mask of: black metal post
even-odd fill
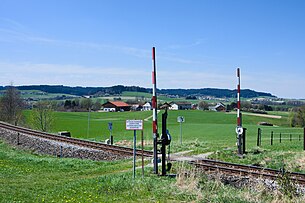
[[[157,136],[153,138],[153,143],[154,147],[153,152],[154,160],[153,158],[154,162],[154,173],[157,174],[158,174],[158,138],[157,140],[158,134],[155,135]]]
[[[110,140],[110,144],[113,145],[113,135],[111,133]]]
[[[167,121],[166,123],[167,115],[167,110],[165,110],[165,111],[162,115],[162,134],[161,138],[162,142],[161,150],[162,158],[162,168],[161,175],[164,176],[166,175],[166,145],[168,140],[167,135]]]
[[[280,144],[281,142],[281,132],[280,134]]]
[[[292,135],[290,133],[290,141],[292,141]]]
[[[242,144],[243,142],[243,148],[242,146],[243,150],[243,154],[245,154],[246,150],[246,132],[247,128],[243,128],[243,132],[242,137],[243,139]]]
[[[271,131],[271,141],[270,142],[272,146],[273,144],[273,131]]]
[[[259,141],[260,139],[260,144],[258,145],[262,146],[261,141],[262,143],[262,129],[260,129],[260,136]]]
[[[260,135],[260,128],[258,128],[257,137],[257,146],[259,146],[260,142],[259,143]]]

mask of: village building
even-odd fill
[[[215,106],[211,106],[210,105],[209,110],[214,111],[220,112],[221,111],[226,111],[226,108],[224,104],[220,102],[221,103],[217,103]]]
[[[152,103],[150,102],[146,102],[143,106],[142,110],[144,111],[148,111],[152,110]]]
[[[109,101],[107,102],[102,105],[103,109],[103,111],[110,112],[115,112],[126,111],[130,111],[131,107],[126,103],[121,101]]]
[[[192,103],[188,102],[171,102],[170,105],[172,107],[169,107],[169,110],[188,110],[192,109]]]
[[[172,106],[168,103],[167,102],[163,103],[160,107],[159,105],[159,109],[168,109]]]
[[[143,109],[143,105],[139,104],[135,104],[131,105],[131,110],[134,111],[142,111]]]

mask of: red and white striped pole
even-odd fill
[[[238,81],[237,88],[237,126],[240,127],[242,126],[241,120],[240,109],[241,108],[240,101],[240,70],[241,69],[237,68],[237,77]]]
[[[154,173],[157,174],[158,174],[158,156],[157,143],[158,133],[157,114],[157,107],[156,84],[156,68],[155,51],[155,47],[153,47],[152,50],[152,69],[153,67],[152,74],[153,94],[152,99],[153,117],[152,130],[153,128],[153,137],[154,151],[153,149],[154,155]]]
[[[237,88],[237,125],[236,130],[237,136],[238,154],[238,155],[242,156],[243,155],[244,147],[244,142],[245,140],[243,134],[242,121],[241,114],[241,110],[240,93],[240,70],[241,69],[237,68],[237,77],[238,81]]]

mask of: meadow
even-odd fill
[[[73,137],[88,139],[93,139],[99,141],[103,141],[109,138],[110,132],[108,129],[108,123],[112,121],[113,127],[113,132],[114,142],[119,142],[124,140],[131,141],[133,140],[133,132],[125,130],[125,124],[126,120],[139,119],[144,120],[144,139],[148,142],[152,140],[152,124],[151,111],[140,111],[136,112],[54,112],[55,121],[52,130],[53,134],[59,131],[70,131]],[[231,147],[235,145],[236,137],[235,131],[236,125],[236,114],[231,113],[193,110],[180,110],[176,111],[168,111],[167,127],[172,137],[172,145],[176,146],[180,145],[180,125],[177,121],[177,116],[183,116],[185,121],[182,125],[182,143],[199,141],[207,144],[211,148],[216,150],[227,147]],[[265,122],[272,123],[277,126],[280,126],[275,128],[288,128],[288,115],[283,114],[281,119],[267,118],[248,115],[243,115],[243,127],[247,128],[247,148],[256,145],[257,131],[258,127],[265,129],[271,128],[256,125],[260,122]],[[163,110],[158,113],[158,123],[159,133],[161,133],[161,115],[165,111]],[[25,111],[26,120],[28,120],[32,111]],[[140,132],[138,132],[138,137],[140,141]]]
[[[268,192],[264,189],[257,190],[253,190],[249,188],[236,188],[224,184],[217,179],[216,181],[209,180],[206,176],[197,174],[193,169],[183,164],[174,163],[174,172],[181,175],[176,178],[160,177],[153,175],[150,167],[145,167],[145,176],[141,177],[139,169],[137,172],[136,179],[133,179],[131,170],[132,160],[127,160],[121,161],[103,162],[65,158],[64,159],[43,155],[39,155],[29,151],[19,150],[10,146],[0,141],[0,202],[271,202],[275,200],[293,202],[301,202],[302,198],[296,198],[290,199],[280,194],[273,192]],[[190,176],[184,176],[187,172]]]
[[[288,128],[288,113],[281,113],[282,118],[268,118],[255,116],[247,114],[243,115],[243,127],[247,128],[246,135],[246,155],[243,160],[236,156],[236,135],[235,131],[236,125],[236,115],[233,113],[191,110],[180,110],[178,111],[168,111],[168,129],[172,137],[171,148],[171,153],[190,150],[189,155],[212,152],[211,158],[248,164],[252,164],[274,168],[278,168],[285,164],[289,170],[300,171],[305,171],[305,166],[294,164],[295,160],[299,160],[303,152],[303,130],[299,128]],[[113,125],[112,134],[114,138],[114,143],[118,145],[123,145],[129,147],[133,147],[133,131],[127,131],[125,128],[125,121],[129,119],[140,119],[144,120],[144,129],[143,133],[145,142],[145,149],[152,149],[152,124],[151,111],[141,111],[137,112],[90,112],[89,129],[88,128],[88,112],[55,112],[55,121],[52,132],[65,131],[70,131],[73,137],[94,140],[103,142],[110,137],[110,132],[108,129],[108,123],[112,121]],[[177,116],[183,116],[185,121],[182,125],[182,146],[180,143],[180,125],[177,121]],[[258,128],[262,128],[262,142],[260,147],[257,147],[257,132]],[[271,126],[258,126],[258,122],[265,122],[272,123],[277,127]],[[165,111],[163,110],[158,114],[159,132],[161,132],[161,114]],[[274,136],[273,145],[270,144],[270,132],[274,130]],[[288,136],[288,132],[299,133],[299,135],[293,134],[294,138],[290,141]],[[137,131],[137,144],[140,146],[141,132]],[[279,142],[279,132],[283,132],[282,139],[282,143]],[[30,117],[30,111],[25,111],[26,118]],[[271,112],[278,116],[280,112]],[[298,139],[300,135],[300,142]]]

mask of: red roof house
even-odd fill
[[[109,101],[105,103],[102,106],[104,111],[110,112],[119,111],[130,111],[130,107],[127,103],[120,101]]]

